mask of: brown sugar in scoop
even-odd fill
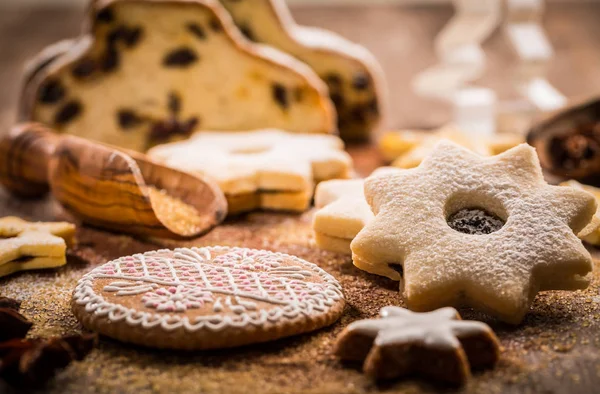
[[[202,232],[202,229],[206,227],[207,221],[196,208],[178,198],[171,195],[166,191],[152,186],[148,186],[148,190],[152,206],[157,217],[164,225],[175,233],[185,236],[193,235]]]

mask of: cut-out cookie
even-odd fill
[[[313,194],[313,189],[311,188],[301,191],[261,191],[238,194],[227,195],[228,207],[228,214],[233,215],[245,212],[262,209],[272,211],[298,212],[302,212],[306,210],[310,204]]]
[[[480,155],[487,156],[499,154],[524,142],[524,137],[517,134],[505,133],[497,134],[491,137],[473,135],[465,132],[452,125],[447,125],[433,132],[413,131],[414,130],[392,131],[385,133],[379,143],[379,147],[386,161],[393,162],[391,166],[402,168],[412,168],[418,166],[425,157],[430,154],[436,144],[443,139],[448,139]]]
[[[275,49],[254,44],[243,38],[224,9],[216,2],[205,0],[188,1],[180,0],[109,0],[96,2],[91,9],[90,34],[77,41],[69,50],[37,73],[25,88],[22,114],[28,119],[42,122],[62,133],[68,133],[131,149],[144,150],[155,144],[188,137],[195,129],[238,130],[271,127],[306,133],[328,133],[336,131],[335,112],[325,85],[307,65]]]
[[[592,194],[596,199],[599,205],[598,210],[595,215],[594,218],[578,235],[580,238],[589,243],[596,246],[600,245],[600,189],[592,186],[582,184],[573,180],[572,180],[561,183],[560,186],[572,187],[579,190],[583,190],[587,192]]]
[[[332,32],[322,29],[297,25],[292,16],[284,0],[220,0],[230,13],[237,26],[248,39],[267,44],[284,51],[308,64],[327,83],[331,98],[337,109],[340,134],[344,140],[363,140],[368,138],[379,123],[386,106],[387,95],[384,91],[384,80],[380,65],[371,53],[363,47],[351,42]]]
[[[448,141],[444,141],[416,168],[370,178],[365,181],[365,196],[376,217],[356,236],[351,245],[355,265],[366,271],[399,280],[409,309],[420,311],[428,311],[444,306],[462,304],[481,309],[509,323],[520,323],[536,294],[544,290],[571,290],[587,288],[589,280],[586,276],[592,269],[591,257],[577,236],[590,223],[597,209],[596,199],[589,193],[571,188],[548,185],[544,180],[535,150],[525,143],[496,156],[484,158]],[[448,219],[458,212],[474,209],[482,210],[487,214],[474,221],[473,226],[480,226],[481,221],[489,221],[490,234],[481,235],[463,233],[450,227]],[[491,225],[493,219],[500,218],[504,223],[501,228]],[[403,274],[394,269],[399,263],[402,267]]]
[[[493,366],[499,359],[500,347],[497,337],[488,325],[474,321],[462,321],[457,311],[448,307],[425,313],[415,313],[403,308],[389,306],[382,309],[380,319],[361,320],[348,325],[337,339],[335,352],[341,359],[364,362],[363,369],[366,374],[375,379],[389,379],[414,374],[452,384],[465,384],[471,374],[471,369],[478,369]]]
[[[275,210],[304,211],[308,206],[312,197],[314,183],[334,178],[347,178],[351,168],[351,158],[343,149],[343,143],[337,136],[287,133],[279,130],[260,130],[245,132],[199,132],[188,140],[154,147],[147,153],[151,158],[164,164],[182,170],[202,173],[210,176],[217,181],[228,199],[230,214],[262,208]]]
[[[319,248],[338,253],[351,254],[350,245],[351,241],[358,233],[374,216],[364,197],[364,179],[352,179],[350,180],[332,180],[320,183],[317,187],[315,193],[315,206],[318,210],[315,214],[313,220],[313,227],[316,244]],[[399,169],[388,167],[382,167],[373,172],[372,176],[398,171]]]
[[[20,271],[47,268],[54,268],[66,264],[66,248],[74,243],[75,225],[66,222],[46,223],[31,223],[16,217],[5,217],[0,219],[0,276],[5,276]]]
[[[93,270],[80,280],[74,292],[72,305],[75,314],[85,327],[122,341],[153,347],[177,349],[209,349],[231,347],[268,341],[317,329],[331,324],[340,317],[345,303],[340,284],[330,275],[315,265],[291,255],[251,249],[222,247],[206,247],[156,251],[119,258]]]

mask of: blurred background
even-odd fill
[[[298,23],[330,29],[368,48],[380,61],[387,77],[391,108],[387,128],[430,128],[444,124],[452,118],[452,108],[444,101],[416,94],[411,84],[417,74],[439,62],[434,43],[435,38],[455,13],[452,2],[441,0],[289,0],[293,14]],[[14,120],[23,64],[46,45],[78,34],[84,17],[87,0],[0,0],[0,84],[2,91],[0,98],[0,125],[4,131]],[[600,1],[572,0],[548,0],[540,22],[555,53],[547,67],[546,77],[551,84],[567,98],[584,97],[600,92]],[[510,100],[515,97],[515,91],[507,79],[518,61],[503,29],[499,27],[483,44],[486,61],[483,76],[477,80],[477,85],[493,89],[501,100]]]

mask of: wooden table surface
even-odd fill
[[[355,369],[340,364],[331,354],[331,343],[342,328],[355,319],[375,316],[379,308],[391,303],[402,305],[396,283],[358,271],[347,257],[316,251],[311,243],[310,223],[312,211],[300,216],[260,213],[229,221],[208,235],[188,243],[196,245],[223,244],[265,248],[299,255],[323,267],[342,282],[348,301],[347,311],[337,324],[318,333],[242,349],[196,354],[173,354],[140,349],[104,339],[97,350],[84,362],[73,365],[63,372],[43,391],[61,393],[100,392],[311,392],[418,392],[440,391],[438,387],[414,379],[377,386]],[[499,392],[528,392],[587,393],[600,392],[600,271],[595,268],[592,286],[586,291],[573,293],[548,292],[538,297],[524,323],[518,327],[508,327],[468,310],[464,311],[466,317],[477,317],[489,322],[498,333],[504,349],[502,360],[496,369],[476,375],[462,391],[476,393]],[[304,7],[293,10],[298,21],[332,29],[368,47],[380,60],[387,75],[391,101],[389,127],[432,127],[448,121],[450,113],[444,105],[417,97],[410,91],[410,81],[416,72],[435,62],[432,39],[452,14],[446,6],[409,8],[380,6],[369,8]],[[156,243],[144,242],[82,226],[78,230],[79,246],[70,255],[68,266],[56,271],[20,274],[0,280],[0,294],[24,299],[23,312],[36,323],[32,336],[60,335],[80,329],[69,309],[70,293],[77,278],[96,265],[124,254],[156,249]],[[549,70],[549,80],[567,96],[587,96],[600,91],[600,2],[568,5],[551,4],[543,21],[557,55]],[[5,132],[13,122],[22,64],[46,44],[77,34],[83,12],[73,9],[4,9],[0,3],[0,132]],[[488,70],[481,84],[495,88],[503,98],[515,96],[506,81],[515,58],[501,34],[495,34],[484,46],[488,55]],[[15,215],[38,220],[64,219],[69,217],[51,197],[40,201],[19,201],[0,190],[0,215]],[[359,173],[366,174],[381,163],[374,146],[350,146]],[[1,393],[9,389],[0,385]]]

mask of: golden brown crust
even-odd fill
[[[219,0],[227,9],[242,32],[250,40],[272,45],[291,54],[311,66],[328,85],[330,95],[336,107],[340,136],[347,141],[367,141],[385,120],[388,107],[384,73],[376,58],[363,47],[325,29],[303,26],[296,23],[284,1],[272,0],[257,0],[253,2],[242,2],[235,0]],[[260,8],[265,8],[270,20],[263,20],[264,13]],[[349,76],[344,68],[349,65],[354,74]],[[248,15],[248,7],[252,7],[252,13]]]
[[[86,329],[98,332],[106,336],[125,342],[153,348],[189,350],[225,348],[237,347],[250,344],[267,342],[290,336],[309,332],[332,324],[340,317],[345,304],[336,304],[327,315],[322,315],[316,318],[296,321],[283,321],[277,324],[245,329],[236,329],[228,331],[226,335],[220,335],[216,336],[205,333],[200,336],[192,336],[182,327],[167,334],[161,331],[144,329],[138,326],[133,327],[122,324],[115,324],[106,317],[100,317],[86,312],[84,306],[72,303],[73,313]]]

